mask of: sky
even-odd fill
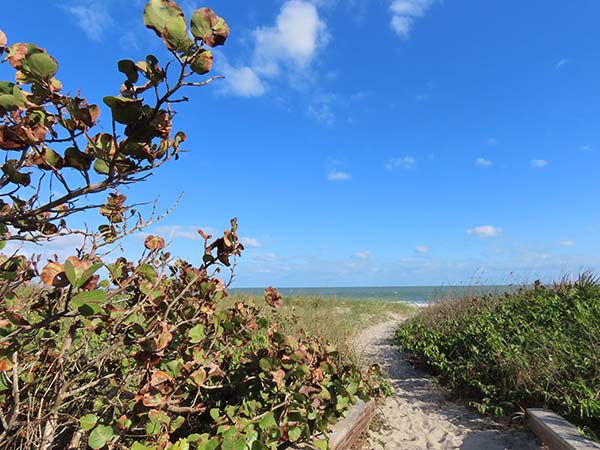
[[[176,128],[187,131],[186,154],[160,169],[150,180],[123,191],[133,201],[159,199],[159,206],[166,210],[183,193],[176,210],[151,230],[171,240],[171,252],[199,264],[203,248],[196,229],[223,231],[232,217],[238,217],[245,251],[236,269],[234,287],[451,285],[456,284],[506,284],[556,280],[566,275],[600,268],[600,177],[600,27],[600,1],[508,0],[491,2],[446,0],[280,0],[201,2],[186,0],[179,2],[189,17],[197,7],[210,6],[228,22],[232,32],[226,44],[215,52],[215,73],[227,78],[188,93],[191,102],[177,105]],[[0,25],[11,42],[35,42],[59,60],[64,91],[77,92],[100,105],[103,95],[117,95],[122,79],[115,62],[124,58],[139,60],[151,52],[168,61],[161,42],[142,23],[142,0],[49,1],[23,2],[4,0]],[[50,243],[50,251],[68,251],[69,241]],[[2,64],[0,78],[5,79],[13,75]]]

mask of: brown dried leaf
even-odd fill
[[[64,270],[64,266],[57,262],[49,262],[42,270],[40,274],[40,278],[43,283],[47,286],[60,287],[58,288],[66,287],[69,283]]]
[[[268,287],[265,291],[264,296],[266,303],[270,306],[274,308],[278,308],[283,306],[283,302],[281,294],[273,287]]]
[[[145,240],[144,245],[146,249],[153,251],[160,250],[164,248],[165,246],[165,242],[163,238],[158,236],[150,235]]]

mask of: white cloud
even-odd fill
[[[353,254],[353,257],[356,258],[360,259],[365,260],[370,258],[370,252],[366,251],[361,251]]]
[[[591,145],[583,145],[578,148],[582,151],[591,151],[593,149]]]
[[[481,167],[490,167],[493,165],[492,161],[481,157],[477,157],[475,161],[475,165]]]
[[[428,253],[430,250],[430,248],[426,246],[418,246],[415,248],[415,252],[422,254]]]
[[[327,179],[330,181],[343,181],[351,179],[351,175],[349,173],[341,171],[333,170],[328,175]]]
[[[564,247],[572,247],[576,245],[576,241],[568,239],[567,240],[563,240],[559,242],[560,245]]]
[[[467,234],[471,236],[475,236],[481,238],[490,238],[497,237],[503,232],[502,228],[491,226],[493,225],[484,225],[482,226],[475,227],[467,230]]]
[[[223,91],[242,97],[256,97],[261,96],[265,93],[266,89],[264,84],[256,73],[255,70],[250,67],[244,66],[237,68],[225,63],[221,69],[222,73],[226,76]]]
[[[549,164],[548,161],[541,159],[534,159],[530,161],[530,166],[533,168],[543,168],[547,166]]]
[[[282,6],[274,24],[270,26],[257,27],[252,33],[253,49],[249,58],[251,63],[234,66],[224,65],[223,72],[229,80],[226,92],[243,97],[254,97],[263,95],[267,90],[267,80],[279,80],[284,75],[291,84],[297,87],[304,86],[311,77],[310,66],[313,62],[319,49],[323,48],[328,44],[330,37],[325,21],[321,19],[317,7],[312,2],[301,0],[288,0]]]
[[[392,14],[391,25],[392,30],[402,37],[408,37],[414,25],[415,19],[424,16],[427,11],[433,3],[433,0],[393,0],[390,6],[390,10]]]
[[[416,168],[416,159],[411,156],[406,156],[399,158],[393,158],[389,160],[384,166],[386,170],[391,171],[395,169],[400,168],[407,170],[411,170]]]
[[[490,146],[494,146],[498,145],[500,141],[497,138],[491,137],[487,139],[487,144]]]
[[[249,248],[259,248],[263,246],[262,242],[260,242],[257,238],[245,237],[241,237],[240,240],[244,247]]]
[[[253,33],[256,41],[255,58],[258,62],[258,68],[269,75],[276,75],[279,71],[279,64],[290,64],[302,69],[310,64],[317,50],[327,45],[329,38],[326,24],[319,16],[318,10],[314,4],[300,0],[290,0],[283,4],[274,26],[257,28]]]
[[[88,5],[64,6],[65,11],[72,15],[76,20],[77,25],[83,30],[90,40],[97,41],[101,41],[107,29],[113,25],[114,21],[101,2],[97,2]]]

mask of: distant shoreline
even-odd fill
[[[314,297],[325,297],[351,299],[394,301],[399,301],[421,305],[449,298],[460,298],[473,295],[498,294],[516,291],[520,287],[505,285],[491,285],[487,286],[479,285],[463,286],[399,286],[377,287],[329,287],[277,288],[285,296]],[[234,294],[249,294],[259,296],[263,294],[264,288],[234,288],[230,290]]]

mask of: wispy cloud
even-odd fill
[[[564,247],[572,247],[576,245],[576,241],[575,240],[567,239],[559,242],[560,245]]]
[[[385,163],[384,168],[389,171],[392,171],[399,168],[401,169],[410,170],[415,169],[417,162],[415,158],[411,156],[405,156],[398,158],[392,158]]]
[[[467,230],[467,234],[470,236],[474,236],[480,238],[492,238],[497,237],[503,232],[502,228],[497,227],[490,225],[484,225],[482,226],[475,227]]]
[[[357,252],[352,255],[355,258],[365,260],[370,258],[370,252],[366,251],[359,251],[361,252]]]
[[[482,157],[478,157],[475,161],[475,165],[479,167],[491,167],[493,164],[494,163],[490,160]]]
[[[582,151],[589,151],[593,150],[593,147],[590,145],[583,145],[578,148]]]
[[[555,68],[555,70],[558,70],[562,68],[566,65],[573,62],[574,61],[570,58],[564,58],[562,59],[556,63]]]
[[[549,164],[547,160],[541,159],[534,159],[530,161],[530,167],[538,169],[543,168],[547,166]]]
[[[489,146],[495,146],[499,144],[500,143],[499,139],[498,139],[494,137],[491,137],[486,140],[488,141],[486,141]]]
[[[400,36],[405,38],[409,37],[414,25],[415,20],[420,17],[423,17],[432,4],[434,0],[393,0],[390,6],[390,10],[392,14],[391,25],[392,30]]]
[[[241,237],[240,240],[243,245],[247,248],[260,248],[264,245],[261,241],[256,238],[248,237]]]
[[[324,94],[313,97],[312,101],[308,107],[308,114],[317,121],[328,126],[334,126],[336,118],[332,108],[336,100],[336,96],[330,93],[328,94]]]
[[[430,250],[430,248],[426,246],[418,246],[415,248],[415,252],[420,254],[424,254],[429,252]]]
[[[75,20],[77,25],[82,29],[89,39],[98,42],[102,41],[108,29],[114,24],[114,20],[101,2],[97,2],[84,5],[80,4],[71,6],[63,6],[64,10],[72,16]]]
[[[343,181],[350,180],[351,176],[348,172],[333,170],[328,175],[327,179],[330,181]]]

